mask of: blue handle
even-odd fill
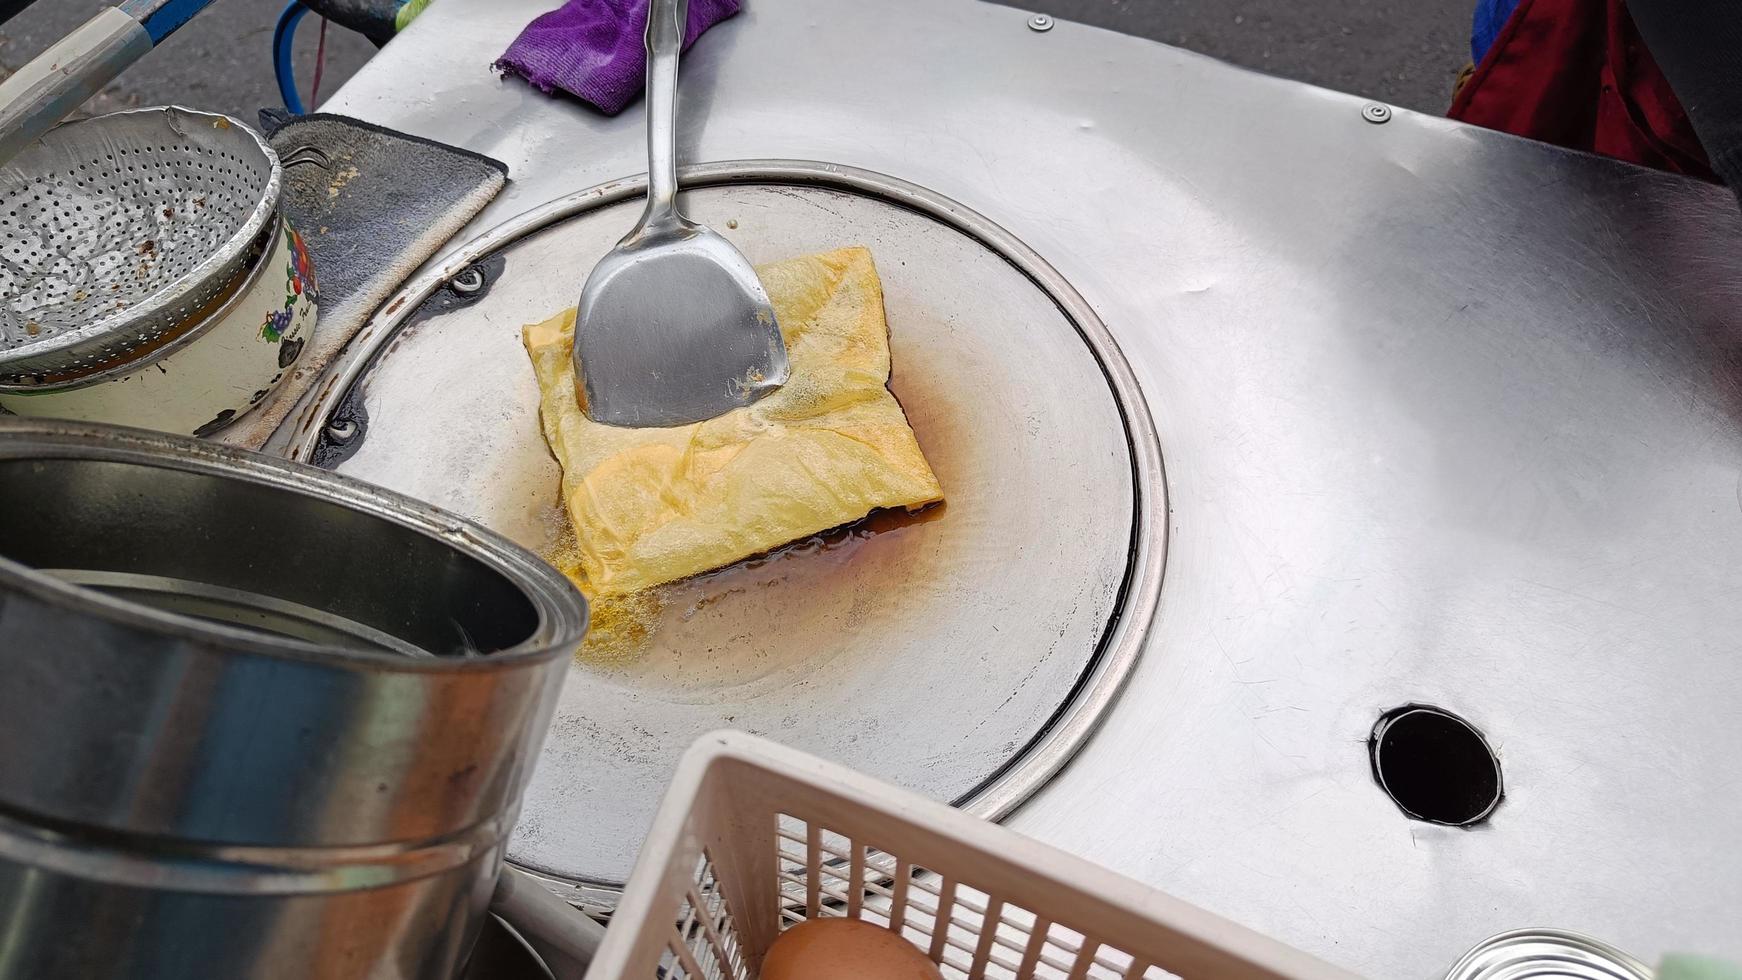
[[[145,28],[154,46],[183,25],[201,10],[208,6],[211,0],[124,0],[117,6],[125,13],[129,14]]]

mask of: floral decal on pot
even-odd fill
[[[291,320],[292,308],[288,306],[283,309],[269,314],[262,326],[261,335],[265,340],[272,342],[279,342]]]
[[[285,222],[283,231],[293,259],[286,267],[286,293],[283,308],[268,314],[262,324],[259,336],[270,342],[279,342],[290,326],[297,303],[301,300],[316,301],[318,288],[305,243],[300,235]]]

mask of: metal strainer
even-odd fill
[[[277,156],[256,132],[232,118],[174,106],[125,111],[58,126],[0,170],[0,383],[79,372],[129,356],[191,318],[226,292],[244,274],[253,241],[266,230],[280,200],[281,170]]]

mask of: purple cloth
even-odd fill
[[[646,63],[644,38],[649,0],[569,0],[560,8],[539,16],[525,28],[495,65],[498,70],[518,75],[546,93],[563,90],[613,115],[623,110],[644,88]],[[708,28],[739,11],[741,0],[689,0],[684,45],[685,50]]]

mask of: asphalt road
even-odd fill
[[[218,0],[134,65],[87,108],[98,112],[131,106],[174,103],[221,112],[252,122],[262,106],[282,107],[272,67],[272,32],[284,0]],[[40,0],[0,27],[0,66],[14,70],[104,7],[113,5],[119,0]],[[333,26],[328,32],[322,91],[330,95],[375,52],[374,46],[358,35]],[[298,35],[296,66],[302,99],[309,100],[319,25],[318,18],[304,17]]]
[[[1158,40],[1250,68],[1434,114],[1442,114],[1449,103],[1456,74],[1469,60],[1469,31],[1475,0],[1026,0],[1012,5],[1039,10],[1057,17]]]
[[[1468,58],[1467,36],[1473,0],[1028,0],[1019,6],[1184,47],[1248,67],[1433,113],[1444,111],[1455,74]],[[132,105],[178,102],[252,120],[258,107],[281,105],[271,67],[271,33],[283,0],[220,0],[127,72],[90,107],[96,112]],[[0,28],[0,68],[20,65],[108,3],[98,0],[40,0]],[[349,31],[329,29],[322,91],[331,93],[369,58],[374,46]],[[319,21],[305,17],[298,36],[297,73],[304,100],[308,102]]]

